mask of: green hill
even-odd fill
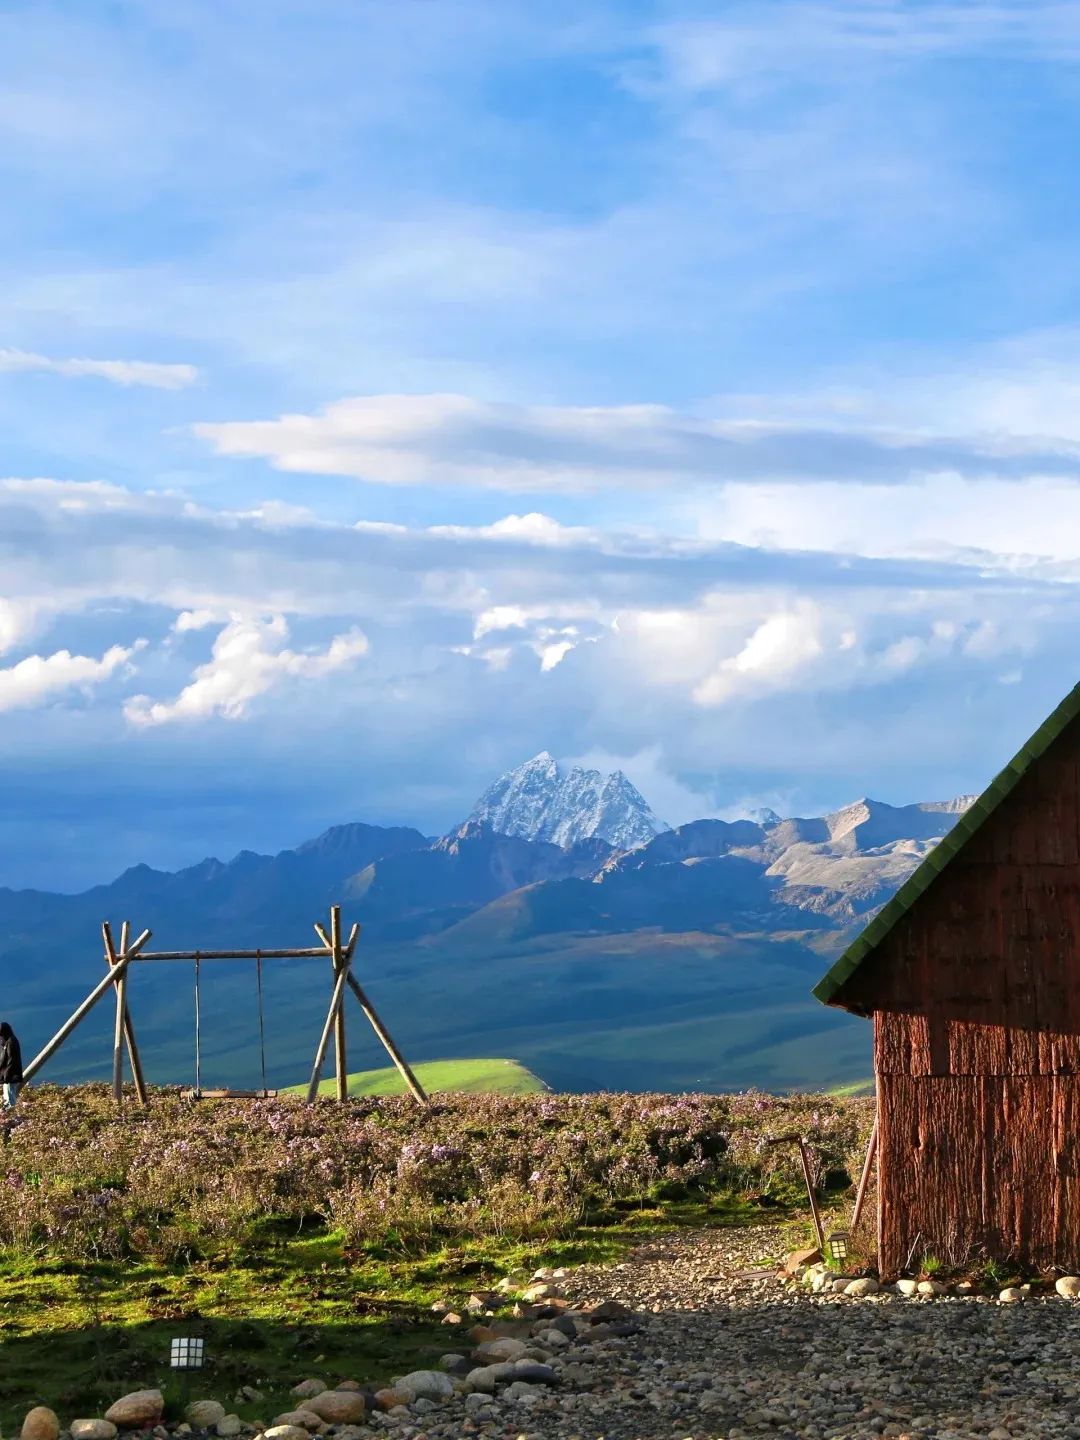
[[[542,1080],[516,1061],[505,1059],[455,1059],[423,1063],[413,1066],[413,1071],[428,1094],[441,1091],[512,1094],[536,1093],[548,1088]],[[405,1085],[397,1070],[392,1066],[387,1068],[353,1073],[348,1076],[348,1093],[353,1096],[381,1096],[405,1093]],[[319,1095],[334,1095],[335,1083],[333,1078],[321,1082]],[[283,1093],[306,1094],[306,1085],[288,1087]]]

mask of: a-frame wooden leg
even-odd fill
[[[321,1074],[326,1052],[343,999],[345,984],[349,974],[350,957],[347,953],[343,958],[343,963],[336,973],[335,983],[329,1008],[317,1049],[307,1095],[307,1102],[312,1104],[317,1096]]]
[[[24,1069],[24,1080],[29,1081],[38,1072],[110,988],[114,988],[120,976],[116,972],[122,968],[125,972],[131,962],[151,937],[151,931],[145,930],[133,943],[125,954],[117,959],[116,967],[96,985],[68,1019]]]
[[[377,1037],[383,1045],[414,1099],[421,1105],[430,1104],[428,1096],[383,1024],[366,994],[350,970],[347,976],[347,984],[361,1006]],[[344,951],[350,961],[359,935],[359,926],[354,923]],[[328,950],[333,951],[332,940],[322,925],[316,922],[314,929]]]
[[[339,1103],[344,1103],[348,1096],[345,1007],[342,1003],[338,1008],[334,1023],[336,1098]],[[344,963],[341,936],[341,918],[340,907],[335,905],[331,909],[330,915],[331,925],[331,949],[334,972],[336,978]]]
[[[864,1164],[858,1188],[850,1225],[850,1229],[854,1232],[858,1225],[868,1187],[873,1165],[877,1153],[879,1130],[879,1118],[876,1116],[868,1143]]]
[[[147,1108],[149,1099],[129,1008],[126,999],[126,974],[124,978],[125,993],[122,998],[118,995],[118,1013],[126,1046],[137,1098],[140,1105]],[[111,971],[127,952],[129,944],[130,923],[125,920],[121,926],[120,949],[118,956],[109,922],[104,922],[102,928],[106,962]],[[115,1094],[118,1057],[118,1043],[114,1031],[113,1081]]]

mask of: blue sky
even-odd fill
[[[868,792],[898,802],[978,789],[1078,677],[1080,526],[1080,275],[1075,264],[1080,12],[1078,3],[690,3],[344,0],[238,3],[35,4],[0,3],[0,783],[0,883],[81,887],[140,859],[167,867],[242,848],[277,849],[345,818],[449,826],[495,773],[539,750],[624,768],[671,822],[764,804],[811,813]]]

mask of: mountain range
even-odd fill
[[[557,1089],[774,1088],[838,1084],[870,1074],[868,1026],[818,1005],[808,991],[830,960],[892,894],[974,797],[896,807],[866,798],[821,818],[706,819],[664,828],[625,775],[561,769],[546,751],[491,785],[462,826],[434,840],[411,828],[347,824],[277,856],[243,852],[227,863],[212,859],[171,874],[136,865],[112,882],[75,896],[0,889],[0,976],[7,1011],[31,1054],[46,1040],[102,973],[101,919],[152,927],[155,948],[311,945],[313,923],[336,900],[363,928],[356,969],[404,1051],[416,1060],[495,1053],[515,1056]],[[329,967],[304,959],[264,965],[269,1081],[284,1085],[305,1079],[328,999]],[[257,1017],[251,964],[224,961],[202,969],[204,1083],[257,1084]],[[191,1079],[192,973],[180,963],[134,967],[128,992],[149,1078],[165,1083]],[[112,1020],[104,1001],[57,1055],[42,1077],[66,1080],[107,1074]],[[351,1068],[380,1064],[380,1053],[357,1010],[351,1028]]]

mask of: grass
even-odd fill
[[[420,1083],[429,1094],[441,1092],[481,1093],[515,1095],[542,1092],[548,1088],[540,1078],[512,1059],[451,1059],[416,1064],[412,1069]],[[353,1073],[348,1076],[348,1092],[351,1097],[405,1095],[406,1086],[397,1069],[392,1067]],[[320,1083],[319,1095],[334,1095],[336,1082],[331,1078]],[[285,1094],[307,1095],[307,1085],[286,1088]]]
[[[871,1096],[875,1091],[875,1083],[872,1077],[850,1082],[846,1084],[830,1088],[827,1093],[833,1096],[844,1097]]]
[[[313,1226],[309,1232],[267,1221],[258,1248],[245,1257],[173,1267],[127,1262],[69,1262],[13,1260],[0,1264],[0,1426],[13,1434],[32,1404],[49,1404],[65,1424],[77,1415],[98,1416],[121,1393],[148,1385],[161,1384],[173,1416],[187,1398],[170,1378],[164,1358],[173,1335],[196,1334],[207,1339],[208,1368],[191,1389],[191,1398],[217,1398],[245,1418],[266,1421],[295,1404],[287,1393],[293,1384],[312,1374],[333,1383],[345,1377],[378,1385],[410,1369],[430,1367],[440,1354],[467,1346],[461,1329],[435,1322],[430,1307],[435,1300],[462,1298],[508,1275],[529,1275],[536,1267],[614,1261],[644,1235],[673,1227],[760,1223],[762,1211],[735,1196],[718,1195],[617,1203],[562,1240],[487,1240],[446,1245],[434,1237],[425,1247],[402,1247],[390,1235],[377,1243],[349,1249],[339,1234]],[[233,1404],[232,1396],[243,1383],[257,1387],[267,1397],[264,1404]],[[795,1222],[794,1244],[802,1238],[802,1222]]]

